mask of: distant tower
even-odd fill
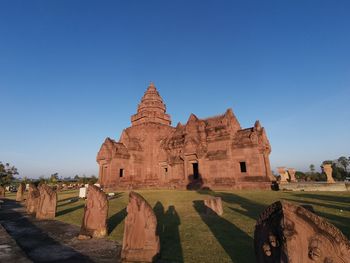
[[[137,110],[136,114],[131,116],[132,127],[133,126],[145,123],[155,123],[167,125],[171,125],[171,120],[170,115],[166,114],[166,105],[164,104],[162,99],[152,81],[143,96]]]

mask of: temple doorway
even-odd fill
[[[199,168],[198,163],[192,163],[193,173],[193,178],[194,180],[198,180],[199,178]]]

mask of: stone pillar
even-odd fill
[[[157,219],[152,208],[142,196],[134,192],[130,192],[129,197],[129,203],[127,207],[127,216],[125,222],[122,250],[121,255],[123,262],[153,262],[155,258],[160,252],[160,244],[159,237],[156,232],[157,224]]]
[[[24,200],[24,192],[26,187],[24,183],[22,181],[19,185],[18,189],[17,190],[16,197],[16,201],[21,202]]]
[[[293,168],[288,168],[288,173],[290,177],[290,182],[296,182],[297,181],[295,177],[296,170]]]
[[[35,185],[31,183],[29,185],[27,197],[26,204],[26,209],[27,213],[31,214],[35,214],[37,210],[38,202],[39,204],[40,193],[36,186]]]
[[[285,167],[278,167],[277,169],[280,176],[280,181],[281,183],[285,183],[289,182],[286,180],[290,178],[289,177]]]
[[[5,188],[4,187],[0,185],[0,198],[5,198]]]
[[[36,217],[38,219],[53,219],[55,218],[57,202],[57,195],[56,191],[52,190],[48,185],[44,184],[39,187],[40,196],[37,208]]]
[[[99,238],[103,237],[107,235],[107,228],[108,206],[108,201],[107,196],[100,188],[95,185],[89,185],[87,189],[87,199],[85,204],[83,221],[78,239],[86,239],[94,237]]]
[[[326,174],[327,178],[327,183],[335,183],[335,182],[332,176],[332,168],[331,164],[324,164],[321,166],[324,173]]]

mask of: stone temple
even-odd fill
[[[185,124],[178,123],[176,127],[171,126],[171,117],[166,112],[166,107],[155,86],[151,83],[144,94],[135,115],[131,116],[131,126],[123,130],[119,142],[107,137],[97,155],[97,161],[99,165],[99,182],[103,188],[108,189],[168,188],[173,189],[196,189],[200,188],[221,189],[240,189],[269,188],[271,180],[273,180],[269,159],[271,148],[264,128],[256,120],[254,127],[242,129],[232,110],[228,109],[224,114],[208,118],[200,119],[192,113]]]

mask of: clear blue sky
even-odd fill
[[[272,146],[271,167],[284,166],[305,169],[312,163],[318,167],[323,160],[350,155],[350,1],[295,0],[291,1],[160,1],[87,1],[69,0],[33,1],[1,0],[0,5],[0,110],[1,114],[0,133],[0,161],[9,162],[18,168],[21,176],[36,177],[57,172],[62,176],[98,174],[96,155],[106,136],[119,139],[122,129],[130,125],[130,116],[135,113],[138,104],[150,80],[154,81],[166,104],[174,124],[186,121],[192,111],[200,118],[220,114],[231,106],[242,126],[250,128],[258,118],[266,129]]]

